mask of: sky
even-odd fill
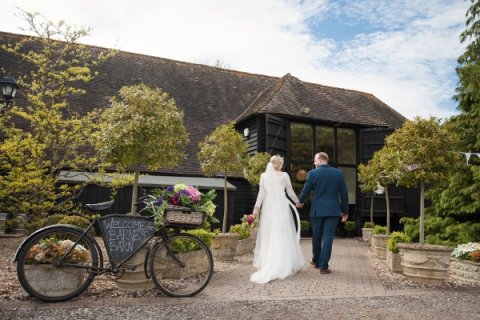
[[[89,36],[81,39],[82,43],[182,61],[213,65],[217,62],[229,69],[280,77],[288,73],[304,81],[371,93],[408,118],[433,116],[443,118],[456,114],[456,103],[453,99],[458,80],[455,71],[457,59],[465,50],[465,44],[460,44],[459,35],[465,28],[465,15],[471,1],[454,0],[258,0],[87,0],[2,0],[2,17],[0,21],[0,31],[25,34],[26,25],[19,11],[38,12],[52,21],[64,20],[69,26],[89,26],[93,28]]]

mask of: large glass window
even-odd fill
[[[337,164],[347,164],[356,165],[356,144],[355,133],[353,129],[343,128],[337,128]]]
[[[330,159],[330,162],[335,162],[335,154],[334,150],[335,146],[334,135],[334,128],[325,126],[316,126],[315,131],[315,153],[319,152],[323,152],[327,153]]]
[[[313,129],[311,125],[296,123],[291,123],[290,129],[291,141],[291,153],[290,153],[292,161],[304,161],[311,162],[313,151],[312,152],[313,144]]]
[[[356,202],[356,178],[357,173],[356,172],[356,168],[352,167],[339,167],[343,174],[346,184],[348,190],[349,204],[355,204]]]

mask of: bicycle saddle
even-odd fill
[[[86,204],[85,207],[92,211],[99,211],[104,210],[109,208],[113,205],[114,201],[115,200],[111,200],[109,201],[102,202],[100,203],[90,204]]]

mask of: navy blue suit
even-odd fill
[[[312,239],[313,253],[312,261],[322,269],[327,269],[331,254],[334,235],[339,218],[342,213],[348,214],[348,193],[343,175],[341,171],[326,164],[322,164],[317,168],[309,171],[306,182],[299,198],[301,203],[305,203],[306,198],[313,192],[311,209],[310,210],[310,220],[312,225],[313,235]]]

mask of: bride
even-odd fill
[[[262,207],[259,228],[254,255],[253,264],[257,271],[251,275],[250,281],[261,284],[267,283],[272,280],[277,279],[283,279],[294,274],[304,266],[304,258],[299,244],[300,230],[296,234],[293,218],[290,209],[291,207],[295,211],[297,218],[298,225],[300,225],[298,213],[296,209],[288,199],[285,194],[285,189],[291,199],[298,203],[299,200],[293,190],[290,179],[287,173],[281,171],[283,166],[283,158],[278,155],[274,155],[270,160],[264,173],[262,173],[260,181],[260,188],[253,212],[254,217],[258,216],[260,207]]]

